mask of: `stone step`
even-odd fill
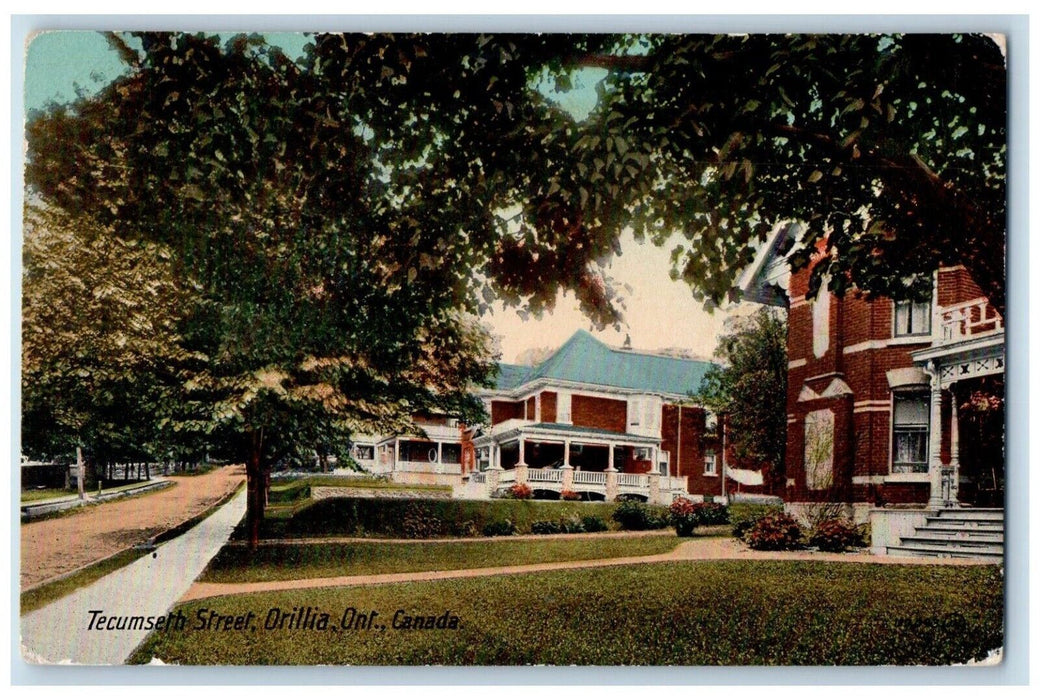
[[[936,546],[969,549],[974,549],[1003,546],[1003,538],[984,539],[968,538],[934,537],[919,532],[914,535],[901,538],[900,545],[913,545]]]
[[[1004,513],[1003,509],[952,508],[939,510],[933,515],[927,516],[931,519],[969,521],[982,521],[1003,522],[1004,518]]]
[[[915,530],[919,534],[925,533],[940,536],[988,537],[995,536],[1003,536],[1004,532],[1003,526],[977,526],[967,527],[952,525],[930,523]]]
[[[950,547],[917,545],[887,546],[887,554],[895,556],[949,558],[967,558],[996,563],[1003,562],[1003,548],[992,546],[988,549],[967,550]]]

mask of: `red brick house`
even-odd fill
[[[717,496],[724,495],[721,441],[714,417],[689,397],[698,390],[710,363],[608,347],[581,330],[543,362],[534,367],[503,364],[496,388],[482,392],[491,423],[471,432],[469,444],[463,443],[463,469],[469,471],[468,455],[472,455],[472,468],[464,495],[484,498],[514,483],[526,483],[549,498],[565,490],[581,493],[587,498],[613,500],[623,495],[666,504],[676,495]]]
[[[871,508],[915,505],[933,510],[946,507],[1003,505],[1003,421],[1004,321],[961,265],[935,271],[931,300],[906,303],[849,292],[841,299],[823,290],[814,300],[807,299],[809,270],[790,273],[779,251],[784,237],[798,234],[795,226],[777,230],[740,283],[751,300],[788,307],[788,427],[785,501],[789,504],[832,502],[850,505],[858,521],[865,521]]]

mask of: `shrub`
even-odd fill
[[[659,529],[669,526],[668,515],[658,512],[639,501],[625,500],[619,502],[617,507],[611,517],[623,530],[644,530]]]
[[[850,523],[841,519],[831,519],[819,522],[807,541],[810,546],[817,547],[820,551],[831,552],[843,552],[851,548],[862,546],[863,540],[861,533]]]
[[[760,550],[775,551],[796,549],[802,546],[802,531],[797,521],[788,514],[780,512],[763,515],[744,535],[743,540],[753,549]]]
[[[732,527],[732,535],[739,539],[743,539],[746,533],[758,520],[767,515],[774,513],[782,512],[782,506],[744,503],[734,503],[729,508],[729,516]]]
[[[560,521],[560,527],[564,533],[574,534],[587,532],[582,520],[575,515],[567,519]]]
[[[674,500],[669,509],[669,520],[671,524],[675,529],[678,536],[687,537],[692,535],[696,527],[699,523],[698,510],[690,500],[681,497]]]
[[[577,501],[581,500],[581,494],[577,492],[570,490],[563,490],[560,494],[561,500],[568,501]]]
[[[585,515],[581,521],[586,532],[602,532],[608,530],[608,524],[603,518],[593,515]]]
[[[517,483],[508,488],[506,493],[508,498],[523,500],[527,500],[533,498],[533,490],[528,484]]]
[[[698,524],[703,525],[724,525],[730,523],[730,515],[728,507],[721,503],[706,502],[699,504],[694,504],[698,514]]]
[[[534,534],[557,534],[562,532],[561,524],[555,521],[536,521],[531,524],[531,532]]]
[[[516,527],[511,520],[506,519],[501,521],[493,521],[486,524],[482,530],[484,535],[492,537],[497,536],[508,536],[516,533]]]
[[[445,523],[435,515],[427,510],[422,508],[416,504],[406,510],[401,525],[402,532],[406,538],[420,539],[444,536],[447,532],[447,528]]]

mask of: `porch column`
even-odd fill
[[[400,461],[400,440],[398,437],[394,442],[394,463],[391,470],[396,470]]]
[[[524,447],[525,441],[521,435],[518,440],[518,448],[519,460],[515,467],[516,481],[518,483],[527,483],[528,479],[528,466],[525,462],[524,457],[525,451]]]
[[[942,433],[941,416],[942,389],[940,383],[939,369],[933,362],[929,362],[926,370],[931,376],[929,439],[929,470],[930,496],[927,504],[928,508],[937,509],[942,507],[944,503],[942,491],[941,437]]]
[[[561,489],[567,491],[573,490],[574,468],[570,465],[565,463],[562,467],[562,480]]]
[[[491,464],[489,468],[491,470],[502,471],[501,460],[501,452],[499,444],[494,444],[491,449]]]
[[[951,414],[950,437],[951,461],[949,466],[951,471],[949,489],[949,506],[958,507],[959,475],[960,470],[959,455],[959,431],[958,400],[952,384],[948,389],[951,397]]]
[[[606,486],[605,501],[616,501],[618,494],[618,471],[612,467],[606,470]]]
[[[658,471],[653,470],[647,474],[649,491],[648,500],[649,503],[661,503],[665,504],[660,492],[660,475]]]
[[[564,439],[564,447],[563,468],[565,469],[572,468],[569,460],[570,456],[570,440]]]
[[[612,443],[608,443],[608,466],[606,470],[608,472],[616,472],[614,456],[615,445]]]

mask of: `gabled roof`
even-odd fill
[[[771,306],[787,306],[786,288],[789,269],[781,250],[792,242],[796,241],[803,231],[800,224],[779,224],[758,247],[754,261],[739,274],[735,285],[743,294],[743,300]]]
[[[555,380],[600,386],[606,388],[620,388],[645,392],[675,395],[687,395],[698,391],[704,376],[712,364],[708,362],[641,353],[612,348],[597,340],[586,331],[579,330],[553,354],[535,367],[501,364],[496,389],[510,390],[540,379]]]

